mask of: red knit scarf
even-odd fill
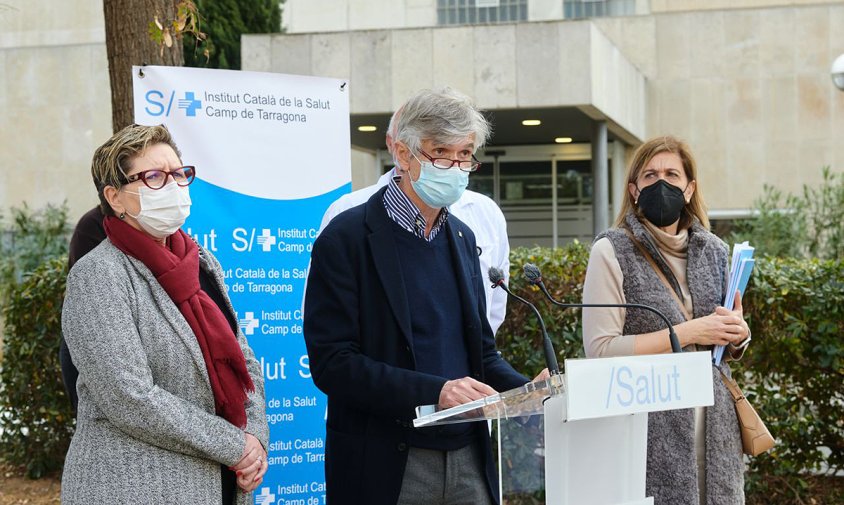
[[[148,236],[115,217],[109,216],[104,219],[104,227],[109,240],[122,252],[137,259],[146,265],[178,308],[192,330],[201,348],[214,397],[216,413],[238,427],[244,428],[246,424],[245,400],[248,392],[254,391],[254,385],[246,367],[245,358],[230,325],[220,309],[200,287],[198,246],[190,237],[180,230],[167,238],[167,247],[163,247]]]

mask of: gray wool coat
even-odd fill
[[[205,365],[196,337],[181,313],[144,264],[120,251],[107,239],[75,264],[68,276],[62,319],[63,333],[79,372],[77,426],[66,458],[62,482],[62,502],[68,504],[133,503],[155,504],[186,503],[218,504],[222,501],[220,464],[233,465],[240,459],[245,444],[244,431],[215,414],[214,400]],[[247,401],[247,428],[266,448],[269,434],[261,368],[241,331],[237,336],[256,390]],[[211,275],[225,297],[227,310],[234,312],[225,290],[221,266],[211,254],[200,247],[200,267]],[[250,504],[250,494],[238,493],[237,504]]]
[[[694,433],[694,412],[690,409],[650,413],[648,420],[648,450],[646,488],[647,494],[653,496],[655,505],[744,505],[744,466],[739,426],[732,397],[721,380],[718,367],[712,366],[714,405],[706,408],[705,431],[705,461],[706,503],[700,503],[698,485]],[[711,314],[725,297],[727,273],[727,245],[695,221],[689,231],[687,266],[687,281],[693,304],[693,317],[698,318]],[[675,325],[685,321],[684,313],[624,230],[613,228],[595,238],[607,237],[612,244],[624,277],[623,288],[626,302],[645,304],[659,309]],[[673,273],[663,259],[648,231],[632,214],[627,214],[625,223],[640,244],[648,250],[663,273],[672,283],[676,283]],[[664,322],[651,312],[629,311],[624,326],[624,334],[640,334],[664,329]],[[723,363],[724,372],[729,376],[729,368]],[[680,289],[677,284],[674,288],[678,294]]]

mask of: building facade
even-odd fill
[[[95,148],[104,142],[111,134],[110,90],[106,52],[102,2],[95,0],[77,0],[62,2],[47,0],[1,0],[0,5],[0,133],[0,213],[7,215],[8,208],[25,204],[36,210],[49,203],[58,204],[67,201],[73,220],[96,204],[97,199],[90,174],[91,159]]]
[[[250,69],[350,78],[353,146],[364,153],[355,167],[356,181],[369,182],[390,162],[383,153],[383,134],[389,114],[416,88],[450,85],[472,96],[492,118],[496,133],[480,159],[488,163],[473,179],[473,186],[495,198],[507,215],[513,245],[553,244],[573,238],[587,240],[612,217],[623,189],[624,162],[642,140],[667,133],[687,139],[699,161],[699,186],[715,219],[745,216],[766,183],[794,193],[820,180],[822,167],[844,170],[844,111],[844,94],[833,86],[829,73],[831,62],[844,51],[844,35],[834,30],[844,26],[843,2],[760,1],[524,0],[346,0],[288,0],[285,5],[286,35],[245,36],[243,50]],[[540,119],[539,126],[522,126],[522,120]],[[358,126],[376,126],[375,132],[358,132]],[[605,216],[594,208],[610,204]],[[609,158],[593,162],[596,152]]]
[[[473,97],[494,123],[494,137],[479,157],[485,164],[471,179],[472,187],[493,197],[506,213],[512,245],[554,245],[575,238],[587,241],[612,220],[623,190],[624,164],[639,143],[656,135],[673,134],[688,140],[699,163],[699,186],[715,219],[745,216],[766,183],[791,193],[820,180],[822,166],[844,171],[844,94],[833,86],[829,73],[831,63],[844,49],[844,1],[732,0],[286,0],[283,13],[285,34],[243,36],[243,69],[348,78],[352,114],[353,186],[370,185],[391,164],[383,143],[388,118],[409,94],[424,87],[449,85]],[[97,202],[89,176],[90,154],[110,133],[110,109],[101,2],[90,0],[63,2],[8,0],[0,8],[0,184],[0,209],[27,202],[34,207],[67,199],[75,218]]]

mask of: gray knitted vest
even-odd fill
[[[694,438],[694,412],[690,409],[651,413],[648,420],[647,496],[654,496],[655,505],[735,505],[744,503],[744,468],[739,427],[732,398],[720,379],[718,369],[713,366],[714,406],[706,408],[706,504],[700,504]],[[687,281],[693,304],[693,316],[697,318],[711,314],[723,301],[726,287],[727,249],[725,244],[695,221],[689,232],[687,267]],[[613,228],[599,235],[596,240],[606,237],[612,244],[623,275],[623,291],[627,303],[638,303],[658,308],[674,325],[683,322],[685,317],[672,296],[624,230]],[[632,213],[625,217],[625,225],[642,246],[647,249],[681,299],[680,287],[647,230]],[[623,331],[626,335],[647,333],[664,329],[664,322],[653,313],[628,308]]]

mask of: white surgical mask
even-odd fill
[[[125,192],[139,195],[140,201],[140,212],[136,215],[128,214],[137,220],[142,229],[156,239],[166,238],[176,232],[184,223],[190,214],[191,200],[188,188],[178,186],[174,181],[160,189],[154,190],[142,185],[137,192]]]

